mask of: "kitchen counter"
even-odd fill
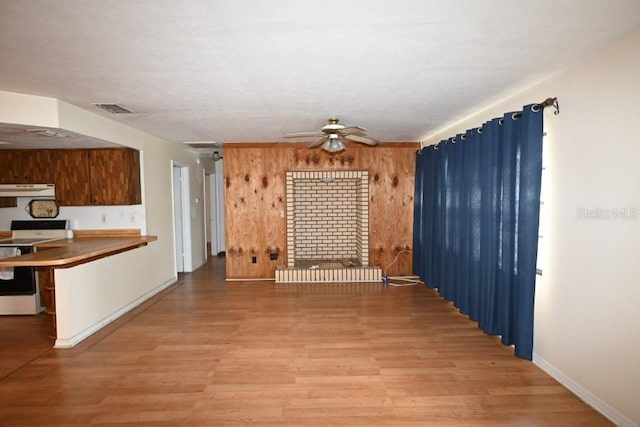
[[[37,244],[38,252],[10,258],[0,259],[0,267],[17,267],[22,266],[66,268],[95,260],[128,250],[147,245],[150,242],[157,240],[157,236],[120,236],[116,237],[75,237],[71,239],[64,239]]]
[[[110,230],[74,230],[74,237],[70,239],[61,239],[36,244],[37,252],[0,260],[0,267],[33,267],[37,269],[41,296],[45,295],[45,313],[53,318],[50,336],[55,339],[55,348],[70,348],[175,282],[178,276],[157,284],[153,269],[154,250],[147,247],[148,243],[158,240],[157,236],[141,236],[139,230]]]

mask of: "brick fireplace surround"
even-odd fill
[[[276,269],[276,282],[365,282],[381,280],[380,267],[369,267],[369,178],[368,171],[290,171],[286,173],[287,217],[287,268]]]

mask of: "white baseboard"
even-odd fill
[[[57,338],[55,343],[54,348],[71,348],[80,342],[120,317],[160,292],[178,281],[176,276],[131,302],[115,312],[92,325],[70,338],[66,339]]]
[[[633,421],[622,414],[610,405],[595,395],[578,383],[569,377],[534,352],[532,362],[560,383],[575,394],[581,399],[615,424],[622,427],[640,427]]]

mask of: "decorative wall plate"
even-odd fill
[[[34,218],[54,218],[58,216],[59,212],[59,207],[55,200],[49,200],[51,199],[43,200],[35,199],[31,200],[27,206],[27,210],[30,216]]]

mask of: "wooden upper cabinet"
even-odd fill
[[[9,207],[17,207],[17,198],[15,197],[0,197],[0,208]]]
[[[0,182],[6,184],[23,183],[23,175],[25,171],[20,162],[23,156],[19,154],[19,150],[2,150],[0,157]]]
[[[141,193],[140,172],[139,151],[128,148],[88,149],[91,196],[91,205],[129,205],[141,203]]]
[[[54,175],[51,166],[51,150],[0,150],[0,183],[11,184],[34,184],[32,183],[46,184],[54,182]]]
[[[51,166],[51,156],[52,150],[29,150],[31,152],[27,155],[25,155],[22,161],[26,166],[27,172],[25,177],[26,183],[34,183],[49,184],[54,182],[54,172]]]
[[[14,151],[6,150],[2,150],[0,153],[0,183],[4,184],[8,184],[13,183],[14,180],[17,179],[16,173],[12,165],[14,163],[11,155]]]
[[[60,206],[115,205],[126,205],[141,204],[141,189],[139,151],[124,147],[122,148],[88,149],[16,150],[0,150],[0,184],[51,183],[56,184],[56,200]],[[0,205],[15,206],[15,200],[1,200]]]
[[[91,200],[89,166],[89,154],[88,150],[76,149],[70,150],[53,150],[52,155],[52,166],[55,173],[56,199],[59,205],[64,206],[76,206],[91,205]]]

